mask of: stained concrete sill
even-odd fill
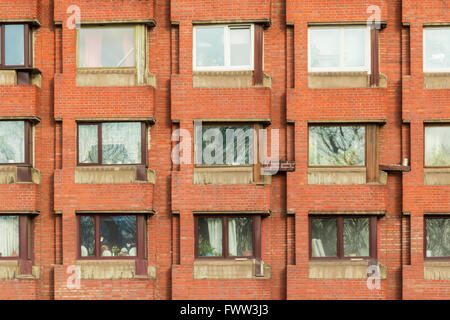
[[[80,167],[82,166],[75,168],[75,183],[80,184],[107,184],[140,183],[155,183],[156,179],[156,171],[146,168],[146,181],[137,180],[137,166],[92,166]]]
[[[439,186],[443,186],[450,185],[450,168],[424,168],[424,185]]]
[[[148,266],[148,274],[145,276],[140,275],[136,275],[136,261],[132,259],[126,260],[81,260],[77,261],[76,265],[80,267],[81,275],[81,279],[93,279],[97,280],[102,279],[156,279],[156,268],[153,266]]]
[[[427,280],[450,280],[450,261],[436,261],[430,262],[432,261],[427,261],[425,262],[424,263],[424,279]]]
[[[450,89],[450,73],[448,72],[436,72],[432,73],[424,73],[424,89]]]
[[[263,81],[263,85],[253,85],[253,71],[249,71],[197,71],[193,72],[193,88],[239,88],[266,87],[271,88],[272,84],[271,76],[264,74]]]
[[[230,166],[228,167],[195,167],[194,170],[193,181],[194,185],[253,185],[270,185],[272,180],[270,175],[262,175],[262,181],[254,182],[253,179],[253,167],[249,166],[242,167],[238,166]]]
[[[370,73],[363,71],[365,72],[308,72],[308,88],[313,89],[330,89],[353,88],[370,88]],[[387,88],[387,79],[386,75],[379,73],[379,84],[376,88]]]
[[[156,88],[156,76],[148,72],[138,78],[138,76],[135,68],[79,68],[76,72],[76,86],[81,87],[103,87],[126,86],[151,86]],[[141,78],[141,80],[137,79]]]
[[[0,184],[13,184],[17,183],[20,184],[30,184],[28,183],[40,184],[41,176],[39,169],[31,168],[31,181],[18,181],[18,167],[16,166],[0,166]]]
[[[263,266],[263,276],[256,276],[255,267],[256,262],[255,259],[223,260],[209,260],[204,259],[194,261],[193,272],[194,279],[271,279],[271,267],[267,263],[261,262]]]
[[[16,279],[21,280],[28,280],[39,279],[40,277],[40,267],[38,266],[32,266],[32,274],[30,275],[23,275],[19,274],[19,262],[16,260],[2,260],[4,261],[0,261],[0,280],[12,280]]]
[[[378,182],[367,182],[367,171],[365,167],[353,167],[331,168],[325,168],[316,167],[312,168],[308,168],[308,184],[311,185],[387,185],[387,173],[383,171],[379,171],[380,178]]]
[[[369,270],[368,271],[369,262],[366,260],[361,260],[351,261],[344,260],[346,261],[309,261],[309,278],[312,279],[367,279]],[[386,279],[387,268],[379,262],[378,265],[381,279]]]

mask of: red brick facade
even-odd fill
[[[450,12],[444,0],[344,0],[340,1],[252,0],[38,0],[20,1],[0,0],[0,22],[17,21],[34,22],[34,67],[40,70],[42,78],[40,85],[0,85],[0,117],[31,117],[40,119],[34,129],[34,168],[40,171],[40,183],[0,184],[0,212],[33,213],[32,264],[36,268],[32,275],[0,280],[0,299],[450,299],[450,280],[424,280],[424,215],[428,212],[450,213],[450,185],[424,186],[424,123],[445,120],[450,123],[450,89],[424,89],[422,26],[439,23],[450,26]],[[225,119],[229,121],[263,121],[268,130],[278,129],[280,133],[280,161],[295,161],[295,172],[279,172],[271,178],[271,183],[240,185],[193,185],[194,164],[175,165],[171,160],[173,129],[185,129],[193,135],[196,119]],[[366,10],[371,5],[378,6],[383,27],[379,32],[379,70],[386,78],[387,85],[378,87],[331,89],[309,89],[308,84],[307,36],[309,23],[359,23],[367,21],[372,13]],[[146,263],[155,275],[114,279],[82,279],[79,289],[68,288],[68,266],[77,265],[77,225],[76,214],[81,211],[147,212]],[[74,12],[67,9],[74,4],[80,8],[81,23],[147,22],[148,60],[147,71],[156,76],[156,85],[141,86],[81,87],[76,85],[77,59],[77,28],[67,28],[66,22]],[[309,277],[309,237],[308,217],[311,212],[382,212],[377,221],[377,259],[387,269],[379,289],[369,290],[366,279],[313,279]],[[340,185],[308,185],[308,124],[314,122],[340,122],[374,122],[378,127],[378,162],[383,165],[401,164],[403,158],[410,159],[410,172],[388,172],[386,184]],[[271,78],[271,86],[253,86],[246,88],[193,88],[192,25],[208,21],[257,23],[264,26],[263,72]],[[74,183],[77,164],[77,120],[133,118],[148,119],[150,136],[147,154],[147,168],[156,171],[156,182],[85,184]],[[261,217],[261,259],[271,268],[270,277],[242,279],[195,279],[194,274],[194,215],[199,212],[221,212],[268,213]]]

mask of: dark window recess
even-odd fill
[[[424,233],[424,253],[425,259],[430,260],[450,260],[450,217],[446,216],[430,216],[425,218]]]
[[[347,260],[356,259],[377,259],[377,218],[373,216],[310,216],[310,259],[334,260],[341,259]]]
[[[79,166],[108,165],[138,165],[138,170],[137,175],[139,179],[146,180],[145,164],[146,166],[146,142],[147,128],[145,123],[137,122],[106,122],[102,123],[78,123],[78,133],[77,137],[78,141],[77,157]]]
[[[93,214],[91,215],[80,215],[77,217],[78,221],[78,257],[81,259],[129,259],[136,260],[136,275],[147,275],[146,237],[146,217],[142,215],[123,215]]]
[[[32,223],[31,218],[25,215],[0,215],[0,260],[18,260],[19,264],[20,274],[24,275],[28,275],[32,273],[32,252],[33,248],[32,243]]]
[[[32,136],[31,123],[28,121],[16,121],[2,120],[0,123],[0,137],[2,144],[0,147],[0,165],[9,166],[17,166],[17,182],[31,182],[32,156]]]
[[[261,258],[261,216],[235,215],[200,215],[195,217],[195,257],[201,259],[224,259],[247,258],[254,258],[258,260]]]

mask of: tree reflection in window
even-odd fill
[[[239,217],[237,218],[229,218],[228,222],[229,224],[228,228],[229,254],[231,256],[253,256],[253,221],[251,218],[243,217]]]
[[[309,165],[316,166],[365,166],[365,126],[309,126]]]
[[[81,257],[91,256],[95,256],[95,220],[93,216],[81,216]]]
[[[25,121],[0,121],[0,163],[25,163]]]
[[[312,239],[311,247],[312,249],[312,257],[337,257],[337,219],[330,219],[326,218],[322,219],[318,218],[319,219],[313,219],[311,223]]]
[[[450,126],[429,126],[425,128],[425,166],[450,166]]]
[[[365,257],[369,256],[369,244],[370,240],[369,225],[369,218],[345,218],[343,227],[344,249],[344,257]]]
[[[426,257],[450,257],[450,218],[427,218],[426,221]]]

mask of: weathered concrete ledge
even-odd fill
[[[366,88],[370,87],[370,75],[366,72],[309,72],[308,75],[308,88],[313,89],[327,89],[350,88]],[[387,77],[383,74],[379,73],[379,83],[378,87],[383,88],[387,88]]]
[[[31,172],[31,181],[18,181],[17,166],[0,166],[0,184],[11,184],[20,182],[23,183],[31,183],[40,184],[41,176],[40,171],[34,168],[30,168]]]
[[[193,72],[193,88],[242,88],[259,87],[253,85],[253,71],[199,71]],[[264,74],[263,82],[262,87],[271,87],[271,77],[266,74]]]
[[[144,77],[144,83],[138,83],[138,77],[135,68],[81,68],[77,69],[76,78],[76,86],[84,87],[85,86],[95,87],[126,86],[130,86],[147,85],[156,87],[156,76],[147,72]]]
[[[0,280],[11,280],[16,278],[19,274],[19,265],[17,260],[3,260],[5,261],[0,261]]]
[[[253,167],[231,167],[204,167],[206,168],[198,167],[194,168],[194,184],[199,185],[212,184],[216,185],[233,184],[249,184],[253,183]]]
[[[256,277],[255,272],[255,259],[250,259],[248,260],[197,260],[194,262],[193,271],[194,279],[271,279],[271,266],[263,262],[263,277]]]
[[[312,279],[366,279],[370,273],[368,269],[369,264],[367,260],[362,260],[358,261],[309,261],[309,278]],[[387,268],[379,262],[378,265],[381,279],[386,279]]]
[[[88,166],[86,167],[77,167],[75,170],[75,183],[98,184],[130,183],[142,182],[137,180],[137,166]],[[151,183],[155,183],[156,178],[156,174],[154,170],[150,169],[146,169],[147,181]]]
[[[424,168],[424,185],[440,186],[445,185],[450,185],[450,168]]]
[[[366,169],[365,167],[356,167],[328,168],[321,168],[317,167],[315,168],[308,168],[308,184],[313,185],[360,185],[367,184]],[[379,182],[370,184],[387,184],[387,173],[382,171],[379,172],[380,177]]]
[[[441,261],[437,262],[433,261],[433,262],[426,261],[425,263],[424,261],[424,279],[427,280],[450,280],[450,262],[446,261],[441,262]]]
[[[439,72],[435,73],[424,73],[424,88],[427,89],[450,89],[450,72]]]
[[[129,260],[78,260],[76,265],[80,267],[81,275],[81,279],[122,279],[145,278],[156,278],[156,269],[153,265],[148,267],[148,275],[144,277],[140,276],[136,276],[136,261],[131,259]]]

